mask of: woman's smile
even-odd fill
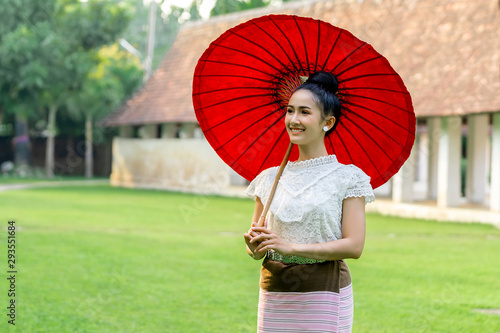
[[[295,127],[290,127],[290,131],[294,134],[300,133],[305,131],[305,129],[303,129]]]

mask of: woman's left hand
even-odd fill
[[[252,243],[255,242],[261,242],[255,249],[256,252],[264,252],[271,249],[283,255],[290,255],[292,251],[292,245],[284,241],[276,234],[265,227],[252,227],[251,230],[260,233],[249,241]]]

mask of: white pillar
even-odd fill
[[[437,203],[438,207],[455,207],[459,205],[461,186],[460,170],[461,154],[461,118],[457,116],[451,117],[443,117],[441,120],[441,132],[439,142],[437,180]]]
[[[393,201],[399,203],[404,202],[409,203],[413,202],[414,197],[413,188],[415,176],[415,161],[416,149],[414,145],[411,153],[407,160],[398,172],[393,178],[392,185],[392,197]]]
[[[466,197],[469,202],[484,204],[485,202],[487,177],[487,150],[488,146],[487,142],[489,138],[489,115],[485,114],[479,115],[470,115],[467,119],[467,161],[466,184]]]
[[[490,196],[490,208],[491,210],[500,212],[500,112],[498,112],[493,114],[492,142],[491,147],[491,173]]]
[[[177,134],[177,124],[173,123],[165,123],[163,124],[162,125],[162,138],[176,138]]]
[[[120,126],[119,129],[119,137],[125,138],[129,138],[133,137],[133,127],[131,126]]]
[[[157,138],[158,125],[154,124],[146,124],[148,125],[144,125],[139,128],[139,137],[145,139],[150,139]]]
[[[429,155],[428,160],[428,175],[427,179],[428,183],[428,199],[437,200],[437,180],[439,141],[441,122],[441,117],[433,117],[431,118],[427,118],[428,146]]]
[[[194,133],[194,138],[200,139],[204,138],[204,136],[203,132],[199,126],[200,125],[195,124]]]
[[[423,130],[419,133],[418,140],[418,149],[416,152],[417,168],[417,172],[416,179],[420,182],[428,182],[429,169],[428,171],[429,165],[429,134],[427,130]]]
[[[183,123],[181,128],[180,137],[181,138],[194,138],[195,133],[196,123]]]

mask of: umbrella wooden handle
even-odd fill
[[[258,226],[263,226],[264,224],[265,218],[267,214],[274,196],[279,180],[282,174],[287,162],[293,146],[294,145],[291,141],[279,168],[272,187],[268,198],[258,222]]]

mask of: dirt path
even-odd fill
[[[9,184],[0,184],[0,192],[3,192],[13,190],[19,190],[33,188],[51,187],[74,186],[89,185],[106,184],[110,183],[108,179],[102,179],[97,180],[74,180],[56,181],[45,181],[29,183]]]

